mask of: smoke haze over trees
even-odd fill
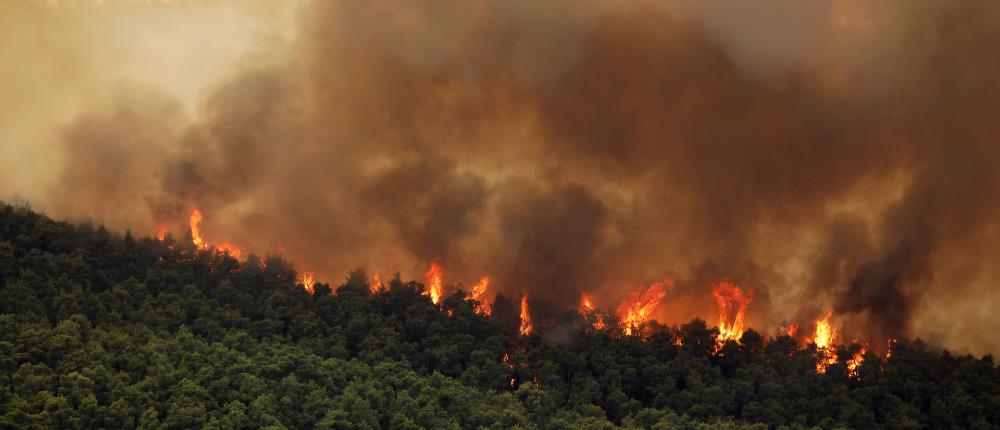
[[[440,261],[454,281],[470,284],[486,273],[509,298],[529,290],[535,315],[543,317],[574,306],[584,290],[611,307],[633,287],[669,277],[676,280],[655,317],[676,324],[714,315],[708,284],[729,279],[757,293],[749,315],[751,325],[769,333],[783,320],[814,319],[831,308],[854,338],[918,337],[962,351],[991,352],[1000,347],[998,305],[1000,190],[1000,123],[992,119],[1000,105],[1000,7],[990,2],[885,2],[831,1],[809,6],[778,0],[753,6],[735,2],[642,1],[623,4],[596,1],[506,2],[301,2],[290,12],[247,6],[240,16],[287,17],[288,31],[244,44],[239,58],[220,66],[204,90],[145,81],[161,72],[142,70],[93,94],[73,93],[79,110],[59,114],[67,120],[35,134],[11,126],[5,152],[37,155],[32,162],[9,166],[0,182],[25,174],[36,179],[20,189],[4,185],[0,192],[25,194],[48,213],[151,234],[163,223],[179,238],[193,206],[205,213],[204,227],[219,241],[233,241],[261,254],[275,250],[330,279],[357,267],[417,277],[432,260]],[[63,8],[26,4],[3,4],[4,44],[31,36],[26,22],[64,25],[40,46],[10,47],[18,53],[70,52],[68,64],[83,64],[79,83],[50,79],[53,93],[99,81],[102,71],[87,60],[88,40],[99,40],[95,20],[151,14],[137,6],[112,6],[104,13],[85,6]],[[188,5],[158,13],[211,17],[215,8]],[[0,88],[15,94],[23,74],[2,71]],[[168,55],[170,50],[127,51],[133,57]],[[0,110],[0,125],[19,116]],[[24,68],[43,67],[25,53]],[[220,18],[220,33],[236,24]]]
[[[335,285],[318,280],[311,294],[297,282],[296,269],[279,256],[248,256],[244,262],[168,236],[162,240],[113,232],[93,225],[57,222],[24,208],[0,203],[0,428],[231,429],[272,428],[363,429],[672,429],[943,428],[986,429],[1000,426],[1000,373],[991,356],[953,355],[904,338],[893,344],[891,356],[881,357],[868,351],[852,370],[848,361],[861,345],[843,344],[824,373],[816,373],[816,345],[800,348],[791,336],[767,336],[751,329],[714,352],[716,328],[697,319],[669,328],[654,322],[631,328],[642,332],[623,336],[623,327],[610,318],[606,329],[592,330],[576,314],[573,340],[562,344],[545,343],[540,335],[517,336],[516,312],[501,312],[501,297],[493,316],[482,316],[462,292],[446,296],[438,306],[422,293],[426,285],[394,278],[373,293],[364,273],[352,272]]]

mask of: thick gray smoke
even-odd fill
[[[610,308],[632,288],[668,277],[677,280],[658,316],[669,323],[713,315],[709,283],[729,279],[755,292],[750,325],[767,330],[783,319],[813,319],[831,308],[850,336],[872,340],[915,335],[982,351],[1000,347],[995,315],[980,316],[981,329],[940,318],[976,303],[997,303],[990,263],[1000,259],[996,222],[1000,217],[1000,120],[1000,7],[990,2],[909,3],[891,9],[859,6],[812,18],[830,24],[829,35],[810,34],[811,48],[831,50],[790,56],[786,37],[765,37],[750,50],[734,46],[733,36],[758,30],[728,26],[725,5],[654,2],[417,2],[346,1],[309,3],[302,12],[298,38],[284,48],[259,52],[207,93],[200,109],[187,119],[165,95],[141,88],[122,89],[111,106],[80,114],[62,133],[67,162],[50,198],[57,213],[100,217],[114,225],[168,224],[179,235],[193,206],[204,212],[203,232],[210,242],[230,241],[258,252],[283,252],[303,268],[335,280],[354,267],[419,278],[429,261],[440,260],[448,283],[471,283],[487,273],[509,298],[528,290],[540,322],[559,308],[576,306],[582,291],[596,292],[599,305]],[[777,67],[772,58],[799,60]]]

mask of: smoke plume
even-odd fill
[[[87,218],[151,233],[162,223],[179,237],[193,206],[205,213],[202,230],[211,242],[231,241],[259,253],[281,251],[303,268],[335,281],[355,266],[419,279],[429,261],[438,260],[445,269],[445,283],[471,284],[487,273],[508,299],[529,291],[536,325],[577,304],[582,291],[595,292],[599,307],[612,308],[630,289],[666,278],[676,280],[657,319],[670,323],[698,316],[714,322],[710,283],[728,279],[755,293],[748,325],[767,331],[789,318],[815,318],[829,310],[858,339],[923,336],[963,350],[992,351],[1000,346],[995,311],[1000,243],[995,223],[1000,217],[1000,123],[993,118],[1000,109],[1000,7],[988,2],[832,2],[806,9],[781,0],[769,5],[781,12],[766,18],[728,3],[559,1],[543,2],[346,1],[305,3],[299,7],[294,38],[259,44],[203,94],[196,110],[186,113],[169,93],[138,85],[117,86],[108,99],[84,109],[57,133],[63,163],[44,200],[51,214]]]

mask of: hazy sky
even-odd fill
[[[656,317],[674,323],[698,316],[714,322],[710,283],[729,279],[756,293],[749,324],[769,332],[783,320],[809,321],[831,309],[847,337],[917,336],[963,351],[986,352],[1000,347],[996,312],[1000,176],[992,164],[1000,155],[1000,125],[991,116],[1000,101],[1000,8],[988,4],[939,1],[588,1],[310,2],[50,2],[6,1],[0,10],[0,197],[22,197],[55,218],[85,219],[150,235],[162,223],[181,236],[190,209],[201,207],[209,242],[229,241],[259,253],[279,251],[333,283],[354,267],[418,278],[431,259],[443,262],[446,283],[473,283],[482,273],[496,277],[495,289],[514,295],[531,290],[537,316],[575,303],[582,291],[594,292],[600,306],[611,308],[632,288],[669,277],[677,281]]]

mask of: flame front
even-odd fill
[[[858,376],[858,367],[862,364],[864,360],[864,356],[867,351],[868,345],[864,343],[859,350],[853,355],[851,359],[847,361],[847,365],[848,375],[853,378]]]
[[[816,367],[818,373],[825,373],[828,366],[837,363],[837,358],[835,352],[835,333],[830,323],[832,315],[832,310],[821,319],[816,321],[816,326],[813,341],[817,348],[816,355],[817,360]]]
[[[602,330],[607,327],[602,315],[596,312],[596,307],[594,304],[592,295],[585,293],[581,296],[580,314],[588,318],[592,313],[594,316],[594,322],[592,323],[592,327],[597,330]]]
[[[157,231],[156,236],[157,240],[161,241],[165,240],[166,235],[168,231],[167,226],[162,224],[158,224],[157,227]]]
[[[428,288],[426,292],[429,296],[434,304],[438,304],[440,302],[442,294],[442,289],[443,269],[436,261],[431,263],[429,269],[425,274],[426,284]]]
[[[191,214],[189,220],[189,224],[193,242],[198,250],[204,250],[208,248],[208,244],[201,237],[198,225],[202,219],[202,214],[199,209],[194,209]]]
[[[492,312],[492,306],[488,303],[485,302],[485,297],[490,281],[490,276],[483,276],[476,285],[473,286],[468,297],[477,302],[478,302],[475,308],[476,313],[489,316]]]
[[[522,295],[520,307],[520,324],[519,331],[520,335],[525,336],[529,335],[532,331],[533,327],[529,310],[527,293]]]
[[[232,257],[236,259],[241,259],[242,252],[240,248],[230,243],[226,242],[221,244],[216,246],[216,247],[219,252],[228,253]]]
[[[379,273],[375,273],[372,277],[369,286],[369,290],[371,294],[376,294],[385,288],[384,287]]]
[[[745,315],[746,306],[754,300],[752,294],[748,294],[735,284],[728,282],[719,282],[713,289],[713,295],[718,305],[720,314],[718,324],[719,334],[716,341],[719,348],[730,340],[739,341],[744,331]]]
[[[303,287],[310,295],[314,293],[315,279],[314,272],[305,272],[301,274],[301,278],[300,282],[303,286]]]
[[[670,285],[673,281],[667,280],[663,282],[656,282],[652,284],[647,288],[640,287],[630,292],[623,302],[619,306],[617,312],[625,334],[630,335],[637,332],[639,328],[650,319],[652,313],[666,294],[663,286]]]

